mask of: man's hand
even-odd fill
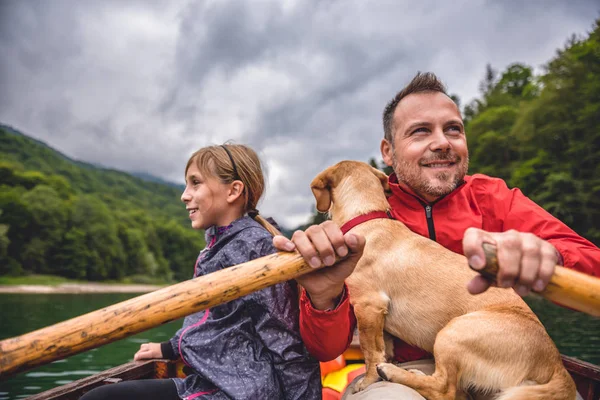
[[[349,233],[344,236],[338,226],[331,221],[326,221],[318,225],[314,225],[303,231],[296,231],[293,235],[291,241],[282,236],[274,236],[273,245],[280,251],[292,251],[296,248],[310,266],[316,269],[325,266],[325,267],[297,278],[298,283],[305,288],[315,308],[321,310],[333,308],[337,305],[335,301],[342,293],[344,281],[352,272],[363,251],[365,243],[365,237]],[[334,265],[336,253],[339,257],[348,257],[344,260]]]
[[[560,256],[557,250],[548,242],[530,233],[524,233],[511,230],[499,233],[493,233],[474,228],[470,228],[465,231],[463,242],[464,253],[473,269],[480,270],[485,266],[485,257],[481,243],[488,243],[496,245],[499,271],[497,275],[497,286],[505,288],[513,287],[520,296],[526,296],[531,290],[541,291],[546,287],[554,272],[556,265],[560,263]],[[491,282],[479,275],[470,281],[467,287],[471,294],[480,294],[489,288]]]
[[[140,345],[140,350],[134,354],[134,361],[138,361],[146,359],[151,359],[162,358],[163,356],[160,343],[145,343]]]

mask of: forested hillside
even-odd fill
[[[132,275],[138,281],[155,279],[168,280],[180,280],[190,278],[194,261],[203,244],[202,234],[191,229],[183,206],[179,199],[182,188],[138,178],[122,172],[102,168],[72,160],[40,142],[26,136],[7,126],[0,126],[0,275],[15,275],[28,273],[55,274],[70,278],[94,280],[119,279]]]
[[[463,112],[470,156],[469,174],[482,173],[505,179],[510,187],[518,187],[528,196],[583,236],[600,246],[600,18],[589,35],[582,38],[572,37],[550,62],[545,65],[542,74],[536,76],[531,66],[516,62],[500,73],[488,66],[480,86],[481,96],[463,108]],[[382,163],[371,160],[372,165],[382,167]],[[390,168],[382,168],[389,174]]]
[[[466,127],[471,157],[470,172],[480,172],[505,178],[510,186],[517,187],[551,213],[596,244],[600,243],[600,20],[598,19],[590,35],[584,38],[571,38],[566,46],[545,67],[545,73],[535,77],[531,67],[521,64],[514,64],[498,75],[490,66],[482,83],[482,97],[465,107]]]

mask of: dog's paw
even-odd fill
[[[366,376],[357,381],[355,385],[353,385],[352,392],[354,394],[359,392],[365,389],[370,385],[378,381],[379,379],[378,377],[372,378]]]
[[[365,385],[364,382],[365,381],[364,377],[360,379],[353,385],[351,392],[353,393],[351,394],[355,394],[365,389],[368,385]]]
[[[408,369],[407,371],[417,375],[424,376],[428,375],[423,372],[423,371],[416,369]]]
[[[393,364],[387,363],[381,363],[376,365],[376,367],[378,375],[384,380],[386,381],[390,381],[391,371],[392,369],[397,368]]]

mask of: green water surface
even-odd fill
[[[161,342],[169,339],[181,325],[182,319],[105,346],[16,375],[6,380],[0,381],[0,400],[21,399],[51,388],[71,382],[132,360],[133,355],[142,343],[150,341]],[[0,340],[29,332],[137,296],[134,294],[66,294],[62,295],[22,294],[0,294]],[[600,364],[600,319],[559,307],[540,298],[526,298],[528,303],[541,320],[563,354],[596,364]]]

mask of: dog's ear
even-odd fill
[[[376,176],[380,179],[383,189],[387,194],[390,190],[388,179],[388,176],[383,172],[371,166],[373,174]]]
[[[327,175],[325,171],[316,176],[311,183],[311,189],[316,200],[317,204],[316,206],[318,211],[325,212],[329,210],[331,203],[330,183]]]

